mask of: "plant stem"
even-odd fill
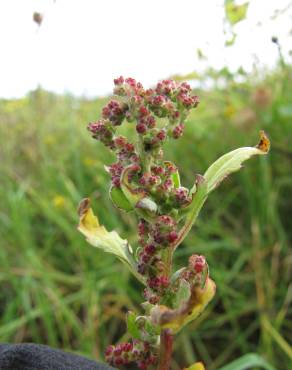
[[[160,339],[160,352],[158,369],[156,370],[170,370],[171,359],[173,347],[173,335],[171,334],[169,329],[166,329],[161,332]]]

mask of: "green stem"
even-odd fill
[[[140,155],[143,172],[150,172],[151,167],[151,163],[152,157],[147,154],[144,149],[143,140],[141,136],[139,134],[138,143],[138,151]]]

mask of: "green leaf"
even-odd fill
[[[259,355],[254,353],[250,353],[245,355],[225,366],[219,369],[220,370],[243,370],[250,369],[255,367],[259,367],[266,370],[277,370]]]
[[[148,317],[145,321],[145,326],[144,328],[147,334],[151,337],[156,337],[160,334],[161,330],[159,326],[152,323]]]
[[[211,165],[205,173],[204,177],[207,183],[207,192],[208,194],[212,191],[230,174],[237,171],[242,167],[242,163],[248,159],[255,155],[263,155],[268,153],[270,146],[269,140],[262,130],[259,135],[261,135],[259,144],[254,147],[243,147],[230,152],[222,156]]]
[[[175,284],[180,277],[182,273],[182,272],[186,270],[186,267],[184,267],[174,272],[171,277],[170,282],[171,285]]]
[[[176,171],[176,172],[172,174],[171,178],[173,182],[175,188],[179,188],[181,184],[180,181],[180,176],[178,171]]]
[[[130,335],[135,339],[141,339],[141,335],[138,324],[136,320],[137,316],[132,312],[128,312],[127,317],[127,329]]]
[[[182,242],[187,235],[196,220],[203,205],[207,198],[208,194],[212,191],[230,174],[240,169],[243,162],[255,155],[263,155],[268,153],[270,146],[270,142],[264,131],[260,131],[260,142],[254,147],[245,147],[237,149],[226,154],[221,157],[212,164],[205,173],[204,176],[197,175],[195,183],[190,192],[193,198],[190,205],[180,211],[180,216],[185,217],[184,224],[178,235],[178,238],[172,246],[174,248]]]
[[[131,247],[128,242],[120,237],[116,231],[108,232],[104,226],[100,225],[98,219],[94,214],[90,206],[90,201],[87,197],[80,202],[78,213],[80,218],[79,221],[78,230],[85,236],[88,243],[96,247],[101,249],[106,252],[114,255],[127,266],[130,271],[135,275],[138,280],[145,284],[144,278],[137,272],[136,263],[133,256],[133,252]]]
[[[203,205],[207,198],[208,193],[207,190],[207,183],[204,177],[200,175],[197,175],[195,185],[191,190],[191,194],[193,194],[193,199],[189,206],[182,210],[182,213],[185,217],[184,224],[179,232],[178,237],[174,244],[171,246],[174,248],[181,243],[188,233],[196,220]]]
[[[177,169],[176,172],[174,172],[171,176],[171,178],[173,182],[175,188],[179,188],[181,186],[180,179],[179,171]],[[163,163],[167,166],[175,167],[175,166],[172,162],[168,161],[166,161]]]
[[[183,303],[181,302],[187,301],[190,297],[191,293],[191,289],[190,285],[186,280],[182,279],[180,280],[180,284],[177,292],[175,296],[174,307],[177,308]]]
[[[249,4],[249,2],[240,5],[236,5],[233,0],[228,0],[226,1],[225,2],[225,9],[226,17],[229,22],[232,26],[246,18],[247,11]]]
[[[208,278],[209,276],[209,267],[207,263],[206,264],[206,265],[202,273],[201,279],[202,277],[201,285],[201,289],[204,289]]]
[[[110,197],[114,205],[119,209],[123,210],[127,212],[131,211],[134,209],[128,200],[125,196],[121,188],[116,187],[112,186],[110,190]]]

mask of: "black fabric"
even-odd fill
[[[113,368],[103,364],[98,363],[80,356],[54,349],[47,346],[27,343],[28,344],[0,344],[0,370],[114,370]]]

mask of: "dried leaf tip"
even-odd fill
[[[270,141],[268,137],[264,131],[262,129],[260,132],[260,140],[258,144],[257,143],[256,148],[260,150],[265,153],[268,153],[270,149]]]
[[[90,200],[89,198],[85,198],[81,200],[79,204],[77,212],[78,212],[79,217],[83,216],[89,209],[90,207]]]

